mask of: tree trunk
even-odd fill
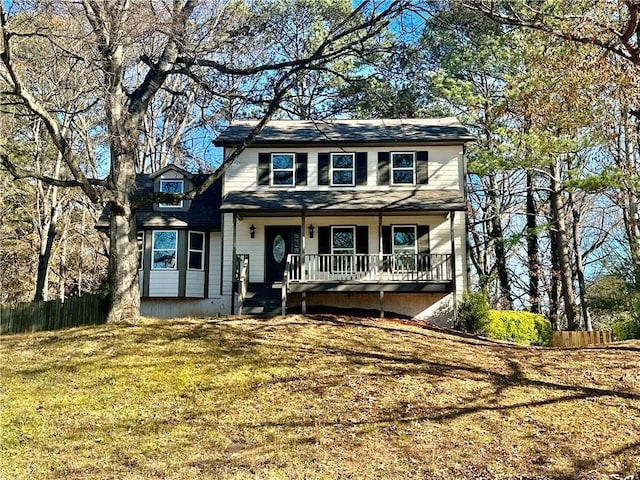
[[[138,319],[140,311],[140,300],[138,278],[138,257],[135,214],[130,211],[125,212],[112,209],[110,221],[109,281],[110,287],[109,310],[106,322],[134,321]]]
[[[539,257],[539,252],[537,226],[537,214],[534,193],[534,178],[532,173],[528,170],[526,180],[527,185],[526,198],[527,236],[527,261],[529,273],[529,294],[530,308],[531,312],[538,314],[541,312],[541,304],[539,282],[541,267]]]
[[[564,215],[564,204],[560,187],[559,169],[557,165],[550,166],[551,182],[550,196],[551,210],[551,214],[554,222],[560,279],[563,301],[569,330],[577,330],[578,326],[576,321],[575,304],[574,305],[575,297],[573,285],[573,278],[569,248],[569,244]]]
[[[49,267],[54,241],[57,235],[56,226],[56,219],[54,214],[53,218],[49,218],[43,226],[43,236],[46,236],[41,241],[40,251],[38,255],[36,286],[34,298],[35,301],[48,301],[48,281]]]
[[[511,293],[508,274],[504,236],[502,225],[502,221],[500,203],[495,175],[491,175],[489,194],[492,209],[491,220],[491,238],[493,242],[496,266],[496,270],[498,275],[499,293],[498,304],[501,308],[512,309],[513,300]]]
[[[560,330],[558,311],[559,313],[559,273],[560,269],[558,255],[557,239],[554,231],[550,229],[549,234],[550,250],[551,272],[549,291],[550,306],[549,309],[549,318],[554,330]],[[552,218],[551,221],[553,223]]]
[[[586,284],[583,261],[583,254],[581,245],[580,224],[580,213],[575,205],[572,204],[573,223],[572,226],[573,240],[576,263],[576,273],[578,282],[580,303],[581,313],[585,328],[588,331],[593,331],[592,322],[586,299]]]

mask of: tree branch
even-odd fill
[[[20,169],[12,162],[11,162],[7,154],[0,154],[0,162],[4,168],[8,171],[15,180],[17,180],[29,178],[39,180],[46,184],[59,187],[78,187],[82,188],[83,184],[77,180],[65,180],[47,176],[37,172]],[[93,186],[106,187],[108,183],[104,180],[96,179],[86,179]]]

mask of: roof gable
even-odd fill
[[[174,171],[178,173],[183,177],[190,179],[193,177],[193,174],[178,166],[174,164],[169,164],[164,167],[150,174],[149,173],[149,178],[154,179],[164,174],[169,171]]]

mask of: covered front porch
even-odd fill
[[[420,203],[420,208],[406,209],[406,202],[393,202],[393,195],[378,195],[374,197],[378,203],[375,210],[355,210],[347,208],[348,202],[333,203],[329,200],[321,207],[296,208],[285,201],[280,207],[260,208],[256,205],[233,204],[233,229],[235,311],[242,314],[249,301],[256,306],[259,296],[274,296],[279,291],[281,304],[278,312],[283,314],[293,305],[306,313],[308,300],[330,299],[334,307],[349,307],[348,298],[358,298],[359,305],[385,312],[385,297],[407,295],[407,302],[425,305],[455,292],[463,282],[460,276],[464,246],[459,234],[464,231],[464,215],[456,215],[464,206],[464,202]],[[417,202],[426,199],[424,195],[412,199]],[[331,197],[330,192],[323,192],[323,197]],[[273,305],[274,299],[264,300]]]

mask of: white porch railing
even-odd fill
[[[347,281],[376,283],[385,282],[439,282],[452,281],[451,254],[398,254],[394,255],[366,254],[347,255],[323,254],[290,254],[288,260],[288,283],[299,282],[343,282]]]

